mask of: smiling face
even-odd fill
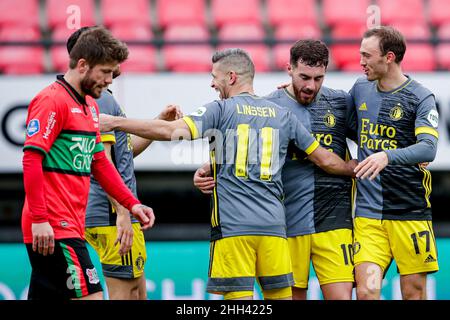
[[[363,38],[360,49],[360,63],[366,76],[369,81],[381,79],[388,71],[389,64],[388,62],[390,58],[388,57],[393,54],[390,52],[383,56],[380,47],[380,43],[379,38],[375,36],[372,36],[367,38]]]
[[[229,72],[225,72],[221,67],[220,63],[214,63],[212,67],[212,71],[211,73],[212,77],[211,86],[214,89],[219,93],[219,98],[222,99],[227,99],[229,96]]]
[[[288,72],[292,79],[293,90],[297,101],[304,105],[310,104],[315,98],[320,90],[323,83],[326,71],[326,67],[324,65],[318,66],[309,66],[299,61],[295,66],[290,65],[288,68]]]
[[[80,83],[81,85],[81,90],[87,95],[89,95],[96,99],[100,97],[103,90],[109,86],[112,82],[113,77],[113,73],[117,68],[118,63],[111,63],[109,64],[98,64],[93,67],[89,67],[82,78]]]

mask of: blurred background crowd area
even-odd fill
[[[7,0],[0,0],[0,73],[17,75],[61,72],[66,69],[68,56],[65,47],[65,41],[74,30],[82,26],[103,25],[110,29],[113,34],[128,44],[130,51],[130,58],[123,66],[123,71],[133,73],[178,72],[198,73],[209,72],[211,52],[226,47],[242,47],[249,51],[255,63],[257,72],[271,72],[284,70],[288,61],[290,44],[301,38],[320,38],[331,47],[331,71],[359,71],[359,44],[361,36],[368,26],[379,24],[395,26],[406,36],[408,47],[403,65],[404,71],[423,72],[450,70],[450,0],[242,0]]]

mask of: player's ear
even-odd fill
[[[236,83],[237,79],[237,75],[235,71],[230,71],[228,74],[228,81],[230,85],[234,85],[232,84]]]
[[[89,65],[87,61],[83,58],[82,58],[78,60],[77,66],[78,72],[82,74],[86,73],[89,69]]]
[[[394,63],[396,58],[395,53],[394,53],[391,51],[389,51],[386,55],[387,62],[390,63]]]
[[[293,69],[290,63],[286,63],[286,67],[288,72],[288,75],[292,77],[292,69]]]

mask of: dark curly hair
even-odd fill
[[[323,41],[317,40],[308,39],[306,40],[299,40],[291,47],[290,52],[290,64],[295,67],[299,61],[300,62],[309,66],[314,67],[324,66],[327,67],[329,62],[329,51],[327,47]]]

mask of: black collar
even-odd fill
[[[82,105],[87,105],[85,98],[80,95],[64,78],[64,75],[61,74],[56,76],[57,80],[56,82],[63,86],[68,92],[75,101]]]

